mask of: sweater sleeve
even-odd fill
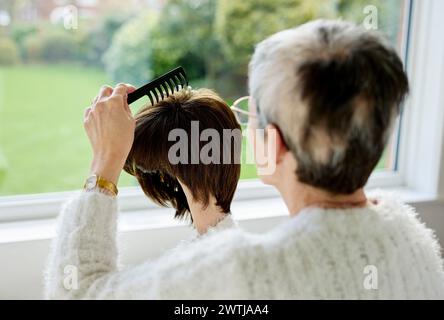
[[[59,218],[57,235],[52,244],[45,280],[45,297],[51,299],[141,299],[202,298],[207,299],[218,292],[217,298],[221,296],[222,289],[232,284],[238,288],[240,282],[238,271],[240,265],[237,258],[241,256],[237,249],[220,240],[213,241],[206,237],[187,246],[180,246],[167,252],[156,260],[119,270],[116,263],[118,257],[116,240],[117,218],[117,200],[100,192],[83,192],[80,196],[66,203]],[[218,270],[219,277],[214,277],[214,270]],[[223,237],[236,241],[234,236]],[[213,250],[218,250],[219,254],[215,255]],[[236,293],[232,291],[230,297]]]
[[[117,249],[116,240],[117,218],[117,199],[96,190],[95,192],[83,192],[77,197],[64,204],[57,222],[56,238],[52,242],[46,275],[46,287],[45,294],[47,298],[75,298],[84,295],[96,280],[106,275],[117,271]]]

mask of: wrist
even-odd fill
[[[117,158],[103,157],[94,157],[90,169],[90,174],[96,174],[117,185],[119,177],[124,165],[124,161]]]
[[[118,190],[115,184],[105,179],[101,176],[94,174],[89,177],[88,178],[85,183],[84,188],[87,191],[98,191],[103,193],[114,197],[118,195]]]

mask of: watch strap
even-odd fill
[[[113,196],[117,196],[118,192],[118,190],[115,184],[114,183],[107,180],[100,176],[97,176],[97,187],[102,188],[100,189],[105,189],[109,191],[115,195]]]
[[[114,196],[117,196],[118,192],[116,185],[112,182],[96,174],[93,174],[87,179],[85,184],[84,187],[85,190],[90,191],[97,189],[99,189],[99,191],[103,191],[108,194],[110,194]],[[94,181],[94,184],[91,183]]]

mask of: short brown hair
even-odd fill
[[[168,139],[170,132],[176,129],[183,129],[188,135],[188,146],[191,146],[191,121],[198,121],[199,127],[199,136],[205,129],[215,129],[221,138],[225,129],[240,130],[240,126],[228,105],[213,91],[206,89],[198,90],[182,90],[166,98],[153,106],[144,107],[136,115],[136,125],[134,142],[126,162],[124,170],[137,178],[145,194],[155,202],[163,206],[173,206],[176,210],[176,218],[183,218],[190,210],[183,190],[177,179],[184,183],[191,192],[194,200],[202,202],[205,207],[209,204],[210,196],[214,196],[217,204],[225,214],[230,212],[230,207],[240,175],[240,141],[234,136],[234,144],[230,137],[229,150],[225,141],[220,141],[220,152],[221,158],[229,153],[230,159],[229,163],[214,163],[204,164],[200,162],[196,164],[179,163],[173,164],[169,159],[169,149],[176,143]],[[199,139],[199,154],[205,144]],[[187,148],[190,157],[192,148]]]

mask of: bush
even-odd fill
[[[104,18],[88,32],[89,33],[85,36],[83,45],[84,47],[84,59],[86,63],[98,66],[103,66],[103,56],[110,46],[110,45],[115,34],[120,28],[130,18],[128,14],[117,13]]]
[[[81,38],[80,34],[71,33],[71,32],[63,30],[53,29],[55,30],[47,30],[28,36],[24,44],[27,60],[34,62],[50,62],[48,63],[71,61],[81,61],[81,56],[80,52],[81,46],[80,42]]]
[[[33,34],[37,33],[37,29],[34,25],[28,24],[20,24],[16,25],[13,25],[11,31],[11,37],[17,45],[18,48],[20,52],[21,59],[24,61],[28,60],[27,59],[27,54],[25,46],[26,39]]]
[[[24,55],[27,62],[39,62],[41,58],[42,44],[39,36],[31,36],[24,40],[23,47]]]
[[[0,40],[0,65],[12,65],[18,63],[20,60],[20,54],[17,46],[14,41],[9,38],[5,37],[1,37]]]
[[[151,41],[151,31],[157,19],[154,14],[143,14],[123,25],[121,29],[115,34],[110,47],[105,54],[103,59],[106,71],[113,80],[117,82],[124,82],[133,84],[139,86],[145,83],[153,77],[152,62],[151,64],[152,49],[150,45]]]
[[[81,23],[84,27],[73,31],[64,29],[59,25],[54,25],[47,23],[39,23],[35,25],[15,25],[11,33],[13,38],[19,47],[24,61],[49,63],[58,62],[80,62],[86,65],[91,65],[103,67],[102,57],[111,44],[114,34],[131,16],[127,13],[115,13],[96,21],[85,21]]]

